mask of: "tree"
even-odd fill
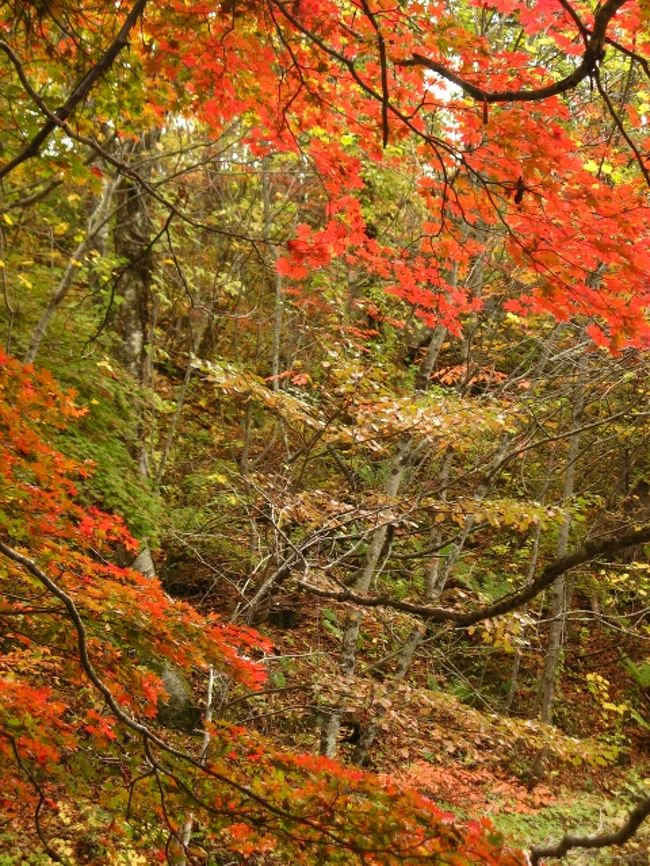
[[[636,45],[636,29],[648,12],[634,0],[610,0],[594,14],[581,6],[530,10],[517,2],[478,12],[411,3],[404,7],[326,2],[226,4],[215,14],[210,5],[178,1],[155,9],[142,0],[124,15],[105,13],[91,1],[76,13],[62,5],[72,25],[59,42],[60,20],[45,7],[28,7],[9,30],[10,42],[3,43],[10,81],[18,77],[18,100],[28,102],[30,118],[46,118],[27,144],[20,141],[0,172],[4,178],[22,169],[58,128],[133,178],[134,172],[102,147],[96,116],[80,111],[72,128],[68,120],[95,88],[107,125],[124,136],[143,113],[142,88],[149,114],[190,111],[216,133],[247,111],[245,138],[255,153],[300,150],[314,164],[328,194],[326,222],[320,227],[297,226],[297,238],[281,268],[298,279],[335,256],[354,255],[392,291],[414,304],[424,318],[438,320],[458,331],[460,315],[482,303],[448,284],[445,274],[451,262],[467,262],[468,246],[462,224],[483,226],[470,245],[478,255],[493,232],[503,230],[508,257],[521,272],[523,286],[510,308],[547,311],[561,317],[587,315],[592,338],[609,345],[638,344],[648,338],[642,312],[647,303],[645,240],[649,228],[645,192],[649,179],[643,156],[647,135],[639,76],[647,72],[647,44]],[[402,251],[368,238],[357,192],[364,188],[363,163],[398,164],[409,141],[417,157],[431,167],[416,188],[430,215],[420,242],[413,250]],[[58,109],[52,110],[30,82],[24,52],[32,52],[32,65],[45,61],[46,88],[52,89],[57,63],[83,62],[87,73]],[[616,82],[623,64],[629,66],[625,121],[616,105]],[[612,134],[593,140],[588,130],[597,111],[609,118]],[[176,215],[183,212],[135,172],[138,183]],[[140,19],[140,37],[132,38],[128,63],[122,50]],[[108,102],[112,91],[128,108],[116,114]],[[178,36],[188,26],[194,34],[191,46]],[[184,99],[173,90],[172,80],[187,86]],[[597,287],[590,276],[604,266]],[[92,30],[91,48],[81,40]]]
[[[6,819],[22,822],[31,813],[38,838],[52,861],[65,862],[68,855],[110,850],[114,833],[124,838],[124,847],[177,862],[188,854],[182,819],[185,810],[193,810],[189,826],[199,820],[203,842],[245,858],[256,851],[285,852],[297,862],[356,862],[359,857],[373,863],[419,862],[422,856],[461,863],[521,862],[484,828],[472,826],[462,835],[431,801],[323,760],[276,752],[261,739],[223,721],[206,722],[202,752],[162,731],[155,721],[164,685],[159,673],[163,664],[209,666],[210,678],[227,676],[256,689],[264,683],[263,667],[240,653],[266,651],[271,646],[249,629],[223,625],[166,596],[157,581],[108,562],[112,546],[133,549],[133,541],[119,518],[77,505],[75,477],[90,470],[66,458],[41,437],[45,429],[51,436],[83,412],[50,378],[3,356],[1,360],[3,471],[0,482],[2,532],[12,543],[0,539],[3,636],[2,669],[3,708],[0,718],[0,752],[5,780],[21,795],[0,800]],[[71,818],[81,831],[71,836],[63,829]],[[38,539],[38,563],[28,555],[34,539]]]
[[[452,625],[504,646],[524,628],[519,610],[577,567],[578,589],[595,597],[589,563],[613,569],[617,553],[648,542],[647,518],[633,507],[644,476],[641,349],[648,343],[649,264],[647,4],[631,0],[590,4],[336,2],[325,0],[104,4],[58,2],[6,3],[2,13],[2,273],[10,345],[55,367],[69,320],[78,344],[118,357],[151,399],[126,434],[130,452],[187,522],[169,536],[231,578],[239,621],[260,617],[279,590],[354,607],[344,639],[346,686],[316,702],[336,720],[358,683],[352,674],[405,677],[419,650]],[[5,729],[5,760],[31,787],[37,830],[53,853],[42,819],[50,771],[60,798],[70,795],[56,761],[78,746],[79,727],[100,740],[109,760],[92,760],[94,782],[78,785],[93,816],[92,792],[111,760],[123,776],[116,799],[146,790],[138,816],[144,828],[164,817],[169,845],[183,858],[188,825],[241,857],[279,845],[297,862],[330,843],[343,860],[364,851],[380,863],[404,855],[404,847],[385,844],[385,810],[394,808],[406,844],[444,845],[488,862],[497,849],[464,835],[461,842],[427,803],[316,759],[280,756],[251,733],[205,726],[213,763],[154,728],[162,665],[196,662],[254,686],[262,673],[234,651],[265,652],[265,644],[246,629],[208,625],[205,640],[187,639],[205,626],[196,612],[173,605],[157,584],[119,567],[136,548],[107,498],[81,506],[70,478],[81,470],[36,433],[73,408],[51,382],[6,360],[7,389],[26,417],[6,412],[7,486],[4,532],[6,615],[30,620],[10,638],[9,653],[27,639]],[[404,616],[383,658],[357,653],[361,611],[381,608]],[[172,454],[187,402],[206,408],[212,452]],[[34,596],[17,607],[10,588],[19,578],[59,600],[42,612]],[[47,692],[34,646],[56,648],[50,671],[69,686]],[[226,442],[219,435],[207,396],[193,399],[194,374],[216,392]],[[185,500],[177,476],[216,459]],[[156,366],[174,378],[172,412],[168,380],[154,393]],[[112,638],[105,611],[127,610]],[[593,467],[605,442],[614,472]],[[231,775],[223,766],[230,748],[242,758]],[[310,816],[323,808],[335,835]],[[101,371],[118,379],[117,364],[103,358]],[[252,788],[246,782],[251,761],[260,767]],[[111,228],[115,255],[99,237]],[[142,848],[160,843],[144,831]],[[587,480],[573,484],[576,464]],[[44,704],[51,697],[60,726]],[[434,834],[421,836],[433,816]]]

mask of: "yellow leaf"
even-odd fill
[[[3,213],[3,219],[6,224],[10,226],[14,225],[14,223],[12,219],[9,215],[8,213]]]

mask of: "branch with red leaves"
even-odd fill
[[[129,804],[136,784],[153,775],[157,784],[162,816],[169,832],[167,849],[177,845],[184,851],[186,843],[168,810],[166,781],[194,807],[220,820],[226,814],[234,821],[227,830],[233,844],[256,831],[291,845],[294,852],[312,848],[321,856],[325,846],[341,853],[336,862],[365,862],[372,854],[372,862],[386,866],[421,862],[426,856],[419,853],[422,845],[435,851],[458,849],[467,854],[468,862],[522,866],[522,854],[504,848],[500,840],[491,841],[478,826],[469,828],[465,837],[431,801],[411,791],[379,790],[373,778],[341,767],[326,758],[268,752],[267,764],[275,770],[279,765],[300,777],[302,788],[287,788],[283,798],[274,797],[275,785],[269,785],[269,797],[220,769],[221,764],[205,760],[204,754],[196,758],[170,743],[123,708],[99,673],[91,658],[86,625],[73,598],[30,558],[0,540],[0,553],[36,578],[64,607],[76,634],[79,664],[89,682],[103,698],[113,716],[141,739],[146,766],[145,772],[132,780],[129,789]],[[226,806],[207,797],[178,771],[173,759],[211,782],[219,782],[228,792]],[[404,838],[386,836],[385,815],[390,814],[393,829],[398,808],[402,808]],[[369,807],[358,812],[364,826],[357,827],[352,801],[356,810],[362,801]],[[41,791],[37,788],[36,820],[40,815]],[[255,759],[262,759],[265,753],[256,745]],[[370,809],[376,798],[381,801],[375,812]],[[51,849],[43,835],[42,841],[47,851]]]
[[[195,758],[165,741],[144,724],[133,717],[120,706],[111,691],[98,674],[90,658],[86,629],[82,618],[73,599],[44,572],[33,560],[0,540],[0,553],[19,565],[33,576],[54,596],[62,602],[76,631],[80,665],[89,681],[102,696],[114,716],[127,727],[144,738],[148,742],[157,745],[161,750],[221,782],[226,784],[280,818],[296,821],[320,831],[320,827],[314,822],[304,819],[296,818],[288,811],[278,807],[234,780],[214,771]],[[323,830],[323,834],[336,842],[340,841],[336,835]]]
[[[108,71],[121,51],[128,45],[128,37],[143,12],[148,0],[136,0],[114,40],[95,64],[77,84],[67,100],[54,113],[56,120],[49,117],[39,131],[23,149],[12,159],[0,168],[0,180],[5,177],[24,162],[38,155],[43,145],[58,125],[68,119],[79,104],[86,98],[93,87]],[[4,42],[0,42],[0,48],[10,59],[22,80],[22,68],[12,49]]]
[[[627,0],[608,0],[595,15],[594,26],[586,42],[586,46],[580,63],[572,73],[560,80],[540,88],[519,90],[489,91],[467,80],[444,65],[415,51],[410,58],[395,62],[401,66],[422,66],[434,72],[462,89],[464,93],[483,103],[506,103],[528,101],[540,101],[572,90],[582,81],[594,73],[601,58],[607,35],[607,28],[610,21]]]

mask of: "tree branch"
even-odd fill
[[[74,600],[31,559],[0,540],[0,553],[20,566],[34,577],[54,596],[63,604],[76,633],[80,666],[91,684],[102,696],[114,717],[128,728],[142,737],[146,745],[154,744],[169,756],[177,759],[196,770],[232,789],[249,801],[282,821],[305,827],[315,832],[321,841],[325,839],[338,846],[356,851],[354,842],[348,840],[335,829],[330,829],[315,818],[293,814],[288,806],[277,805],[245,785],[217,770],[169,743],[144,724],[123,709],[92,663],[89,652],[86,627]]]
[[[607,0],[595,15],[594,24],[580,63],[573,72],[561,80],[539,88],[531,89],[495,91],[491,92],[467,80],[444,65],[415,51],[410,58],[396,61],[397,66],[424,66],[462,89],[464,93],[481,102],[488,103],[539,101],[564,93],[574,88],[583,80],[592,74],[602,56],[607,27],[611,19],[627,0]],[[584,35],[583,27],[580,32]]]
[[[377,35],[377,39],[381,73],[381,77],[382,97],[381,101],[382,121],[382,141],[384,149],[387,146],[389,138],[389,127],[388,118],[390,101],[389,96],[388,83],[387,60],[385,42],[379,26],[377,22],[376,17],[369,7],[367,0],[361,0],[361,4],[365,13]]]
[[[317,596],[343,602],[349,602],[367,608],[384,607],[412,614],[431,622],[451,623],[459,627],[466,627],[516,610],[540,594],[562,574],[603,554],[610,555],[633,546],[650,541],[650,524],[620,536],[611,536],[587,542],[575,551],[550,563],[537,578],[516,592],[507,595],[489,605],[467,612],[397,600],[387,595],[371,596],[361,595],[350,590],[342,591],[324,589],[304,582],[299,583],[300,587]]]
[[[650,815],[650,796],[638,804],[629,814],[623,825],[614,831],[586,836],[579,836],[568,833],[564,835],[560,841],[554,844],[536,846],[531,849],[530,856],[531,866],[538,866],[544,857],[563,858],[570,849],[576,848],[597,849],[622,845],[634,835],[643,821]]]
[[[39,131],[23,149],[11,160],[0,167],[0,180],[9,174],[22,163],[38,155],[43,145],[58,125],[69,117],[80,102],[84,100],[96,82],[102,78],[110,68],[118,55],[128,45],[128,36],[144,10],[148,0],[136,0],[114,40],[97,62],[77,84],[65,103],[53,112],[57,120],[48,118]],[[5,41],[0,41],[0,49],[8,56],[15,68],[19,78],[24,87],[26,79],[22,65],[10,46]]]

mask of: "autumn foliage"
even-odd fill
[[[78,503],[78,487],[92,469],[66,457],[56,447],[56,436],[85,411],[46,374],[2,356],[0,369],[2,458],[1,491],[2,621],[0,748],[4,785],[0,805],[4,819],[33,826],[52,857],[84,841],[74,836],[82,820],[94,828],[97,850],[114,850],[122,845],[162,856],[180,848],[179,835],[187,810],[195,810],[203,843],[240,855],[290,853],[293,862],[416,863],[425,855],[431,863],[519,863],[518,856],[506,852],[488,825],[472,824],[461,830],[426,797],[327,759],[279,752],[262,738],[220,720],[207,724],[207,760],[200,760],[191,740],[174,738],[155,722],[162,689],[160,674],[166,665],[204,672],[211,666],[220,677],[256,690],[265,680],[264,664],[246,657],[266,653],[271,646],[253,631],[224,625],[165,595],[158,581],[113,563],[137,550],[121,518]]]
[[[222,608],[252,622],[277,587],[338,606],[324,622],[348,652],[348,670],[330,677],[332,695],[299,711],[343,710],[356,684],[354,666],[362,605],[400,612],[388,630],[415,650],[434,622],[473,626],[462,638],[508,653],[527,645],[532,622],[524,608],[567,572],[646,541],[642,448],[643,352],[650,343],[650,14],[647,0],[466,0],[459,2],[376,0],[142,0],[108,3],[98,0],[9,0],[0,9],[0,279],[7,350],[0,364],[0,815],[56,861],[114,863],[121,854],[185,865],[212,856],[215,863],[521,864],[486,821],[459,826],[425,794],[455,781],[416,763],[417,791],[402,774],[380,776],[284,749],[250,728],[233,724],[219,690],[245,700],[266,690],[272,644],[253,629],[206,612],[166,593],[159,581],[130,567],[142,545],[131,534],[139,515],[119,514],[93,486],[94,462],[73,458],[68,435],[88,409],[31,360],[43,360],[52,322],[67,304],[71,322],[63,358],[105,354],[100,371],[130,406],[111,430],[113,479],[143,451],[142,490],[183,510],[195,480],[211,519],[228,537],[208,540],[216,566],[193,550],[228,598]],[[182,676],[193,702],[194,725],[179,731],[162,724],[170,677]],[[172,473],[174,436],[189,401],[205,453],[191,445]],[[369,660],[367,715],[397,656],[387,648],[387,661]],[[622,478],[602,481],[595,439],[601,430]],[[577,588],[596,609],[603,590],[599,563]],[[535,805],[524,785],[503,788],[521,812]],[[590,458],[583,490],[573,477],[583,453]],[[595,514],[596,537],[614,542],[597,546],[582,525]],[[632,705],[612,702],[606,702],[619,723]],[[473,771],[455,786],[467,792],[482,775]],[[359,605],[344,623],[343,603]],[[636,655],[629,670],[647,671]],[[574,540],[581,555],[565,560]]]
[[[327,0],[203,3],[175,0],[164,4],[138,3],[120,16],[93,2],[84,3],[84,27],[95,35],[97,57],[127,21],[126,12],[142,11],[137,33],[131,39],[128,65],[116,61],[92,119],[79,115],[74,130],[61,124],[103,158],[112,156],[95,136],[99,122],[114,122],[110,91],[120,93],[119,133],[124,139],[183,115],[200,122],[216,138],[235,123],[242,123],[242,141],[256,158],[271,153],[297,153],[316,171],[327,199],[319,225],[300,223],[277,266],[282,274],[300,283],[312,271],[338,259],[365,269],[391,293],[413,305],[425,322],[439,322],[458,333],[463,316],[490,301],[473,293],[466,279],[476,261],[491,252],[493,232],[503,233],[503,271],[494,279],[495,288],[513,273],[515,296],[497,298],[515,313],[549,313],[561,320],[583,318],[595,343],[614,347],[647,344],[649,210],[647,205],[648,83],[632,73],[621,111],[616,90],[625,63],[648,70],[647,5],[639,0],[611,0],[594,11],[589,3],[519,2],[469,3],[461,14],[452,3],[339,3]],[[413,179],[413,195],[426,214],[420,235],[405,246],[368,230],[365,208],[371,165],[411,172],[419,162],[431,168]],[[43,74],[38,64],[89,64],[72,33],[61,38],[57,20],[27,3],[20,26],[3,25],[16,61],[27,51],[33,55],[34,85]],[[515,26],[518,36],[512,45],[507,32]]]

